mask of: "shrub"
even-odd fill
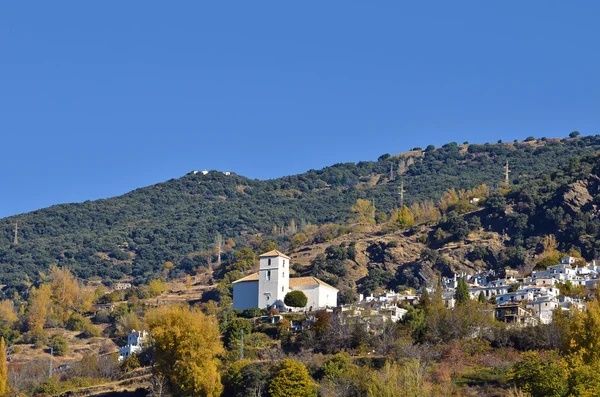
[[[47,345],[53,350],[53,354],[54,354],[58,356],[63,356],[67,354],[69,350],[69,346],[67,341],[63,336],[59,335],[54,335],[51,339],[49,344]]]
[[[125,359],[121,364],[121,370],[126,373],[130,372],[135,369],[140,368],[140,362],[137,356],[138,355],[131,355]]]
[[[286,294],[284,301],[285,305],[290,307],[299,308],[305,307],[307,303],[307,297],[302,291],[296,290],[297,291],[292,291]]]

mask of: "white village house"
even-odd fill
[[[144,344],[147,340],[148,336],[148,332],[143,330],[141,331],[132,330],[128,337],[128,341],[127,345],[119,349],[119,360],[123,360],[132,355],[141,352]]]
[[[266,309],[274,306],[280,311],[287,311],[288,309],[284,302],[285,295],[290,291],[301,290],[307,297],[307,306],[303,309],[310,310],[337,306],[337,289],[314,277],[302,277],[290,278],[290,258],[277,250],[273,250],[260,256],[259,263],[259,272],[255,273],[233,282],[233,309],[244,310],[250,308],[257,308]]]

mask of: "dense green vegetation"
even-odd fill
[[[358,197],[374,200],[378,219],[382,219],[398,205],[398,191],[403,178],[406,203],[436,200],[449,188],[470,188],[484,183],[493,187],[502,181],[505,161],[510,161],[511,181],[518,184],[530,175],[549,174],[576,157],[594,153],[600,146],[600,136],[567,139],[476,145],[447,144],[440,148],[429,147],[397,156],[382,155],[378,161],[338,164],[323,169],[268,181],[251,180],[240,176],[211,172],[207,175],[191,174],[110,199],[60,205],[0,220],[0,282],[21,290],[26,288],[26,275],[33,280],[52,263],[67,266],[79,277],[99,276],[106,280],[118,279],[125,275],[133,275],[138,282],[146,282],[163,267],[164,261],[172,261],[180,274],[198,266],[206,266],[212,259],[200,253],[213,245],[218,234],[236,241],[238,248],[259,242],[256,236],[262,234],[281,243],[295,244],[287,231],[295,224],[299,227],[308,224],[344,223],[353,216],[349,210]],[[14,229],[17,220],[19,227],[18,245],[13,245]],[[573,224],[579,225],[581,220],[573,218]],[[595,248],[583,247],[590,254]],[[522,231],[523,238],[530,232]]]

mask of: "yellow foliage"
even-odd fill
[[[145,320],[153,339],[156,353],[156,368],[159,374],[165,378],[171,386],[174,395],[185,396],[205,396],[216,397],[221,395],[222,387],[217,356],[224,352],[216,317],[209,317],[199,311],[180,306],[170,306],[157,308],[147,313]]]
[[[18,320],[18,316],[16,312],[15,313],[14,300],[7,299],[0,302],[0,321],[11,325]]]
[[[430,386],[425,381],[425,372],[423,366],[417,359],[407,361],[403,366],[393,363],[387,362],[381,370],[374,373],[372,380],[368,386],[368,397],[411,397],[430,396]]]
[[[128,335],[131,331],[136,330],[140,330],[143,328],[141,322],[137,316],[134,312],[131,312],[126,315],[120,318],[117,324],[117,328],[122,335]]]
[[[392,217],[392,219],[396,226],[403,229],[408,227],[415,226],[415,217],[412,211],[406,206],[404,207],[397,211],[395,213]]]
[[[50,284],[52,291],[52,297],[55,302],[64,309],[66,310],[73,307],[75,298],[79,291],[79,284],[69,269],[65,267],[60,268],[56,265],[51,265],[49,270]]]
[[[291,240],[291,244],[293,248],[299,247],[301,245],[305,243],[308,239],[308,238],[306,234],[301,232],[294,235]]]
[[[7,391],[7,385],[8,371],[7,367],[6,348],[4,337],[1,337],[0,340],[0,396],[4,396]]]
[[[354,223],[355,222],[362,225],[375,225],[375,208],[371,201],[363,199],[357,199],[356,203],[351,207],[351,211],[355,213]]]
[[[149,292],[152,297],[154,297],[158,296],[167,291],[168,287],[165,281],[158,279],[156,279],[151,281],[150,282],[148,286]]]
[[[547,235],[542,238],[541,242],[544,249],[544,252],[549,251],[554,251],[558,248],[558,244],[554,235]]]
[[[51,302],[51,289],[49,285],[43,284],[39,288],[32,287],[28,304],[28,308],[27,321],[29,330],[42,331],[45,324],[48,308]]]

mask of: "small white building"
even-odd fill
[[[132,288],[132,287],[131,283],[127,282],[119,282],[114,285],[114,290],[127,290]]]
[[[313,310],[321,308],[336,307],[338,290],[315,277],[304,277],[290,278],[290,258],[277,250],[273,250],[260,256],[259,263],[259,272],[255,273],[233,282],[233,308],[239,310],[257,307],[263,309],[274,307],[281,311],[289,310],[284,303],[285,296],[289,291],[300,290],[307,296],[307,304],[304,310]]]
[[[554,311],[558,308],[559,304],[558,300],[553,296],[547,295],[538,297],[533,301],[526,303],[526,308],[531,310],[535,316],[537,316],[542,324],[548,324],[552,322],[553,315]]]
[[[147,340],[148,336],[148,332],[142,330],[140,331],[132,330],[128,337],[128,341],[127,345],[119,349],[119,360],[125,359],[131,355],[141,352],[144,344]]]

